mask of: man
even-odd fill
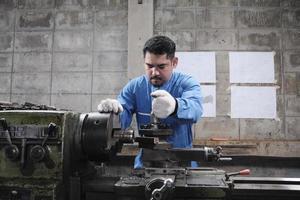
[[[132,116],[135,112],[138,127],[142,124],[149,124],[151,112],[162,122],[171,126],[173,133],[167,140],[174,148],[192,148],[192,124],[196,122],[201,117],[203,112],[201,90],[199,83],[190,76],[177,72],[172,71],[176,68],[179,59],[175,57],[176,45],[171,39],[165,36],[154,36],[146,42],[143,49],[144,59],[144,63],[146,74],[130,81],[122,90],[117,100],[113,99],[107,99],[102,101],[98,106],[98,112],[108,112],[112,111],[116,113],[120,113],[120,119],[122,128],[126,128],[130,126],[132,120]],[[143,167],[142,156],[142,151],[136,156],[134,168],[138,168]]]

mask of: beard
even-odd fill
[[[163,84],[164,83],[162,78],[158,76],[152,76],[154,77],[150,77],[150,82],[153,86],[158,87],[162,86]]]

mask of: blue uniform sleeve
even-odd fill
[[[134,110],[136,106],[136,100],[135,95],[133,91],[133,85],[130,81],[122,90],[119,96],[118,95],[118,100],[121,104],[123,108],[124,109],[122,113],[120,113],[120,120],[122,129],[128,128],[130,125],[132,120],[132,116],[135,111]]]
[[[177,98],[176,99],[178,104],[176,116],[180,122],[186,123],[187,122],[196,123],[201,117],[203,113],[202,101],[203,101],[201,89],[200,84],[192,78],[190,76],[188,79],[184,81],[181,86],[183,91],[181,97]]]

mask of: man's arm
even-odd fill
[[[202,94],[200,84],[192,78],[190,77],[182,84],[182,88],[183,90],[181,97],[176,98],[177,104],[177,112],[173,116],[177,118],[180,122],[184,122],[188,121],[194,123],[196,123],[201,117],[203,113],[202,100]]]
[[[132,116],[135,111],[136,104],[135,95],[133,91],[133,86],[132,82],[129,82],[122,90],[119,96],[118,95],[118,100],[122,106],[123,108],[123,112],[120,113],[120,120],[122,129],[128,128],[130,125],[132,121]]]

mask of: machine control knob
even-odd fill
[[[20,154],[18,147],[15,145],[7,145],[5,148],[5,154],[6,158],[7,158],[12,161],[13,161],[17,160]]]
[[[40,145],[36,145],[32,147],[30,151],[30,157],[33,161],[38,162],[42,161],[45,158],[46,152],[45,148]]]
[[[19,197],[18,193],[19,194],[17,190],[12,190],[10,194],[11,195],[10,200],[15,200],[20,199],[17,197]]]

